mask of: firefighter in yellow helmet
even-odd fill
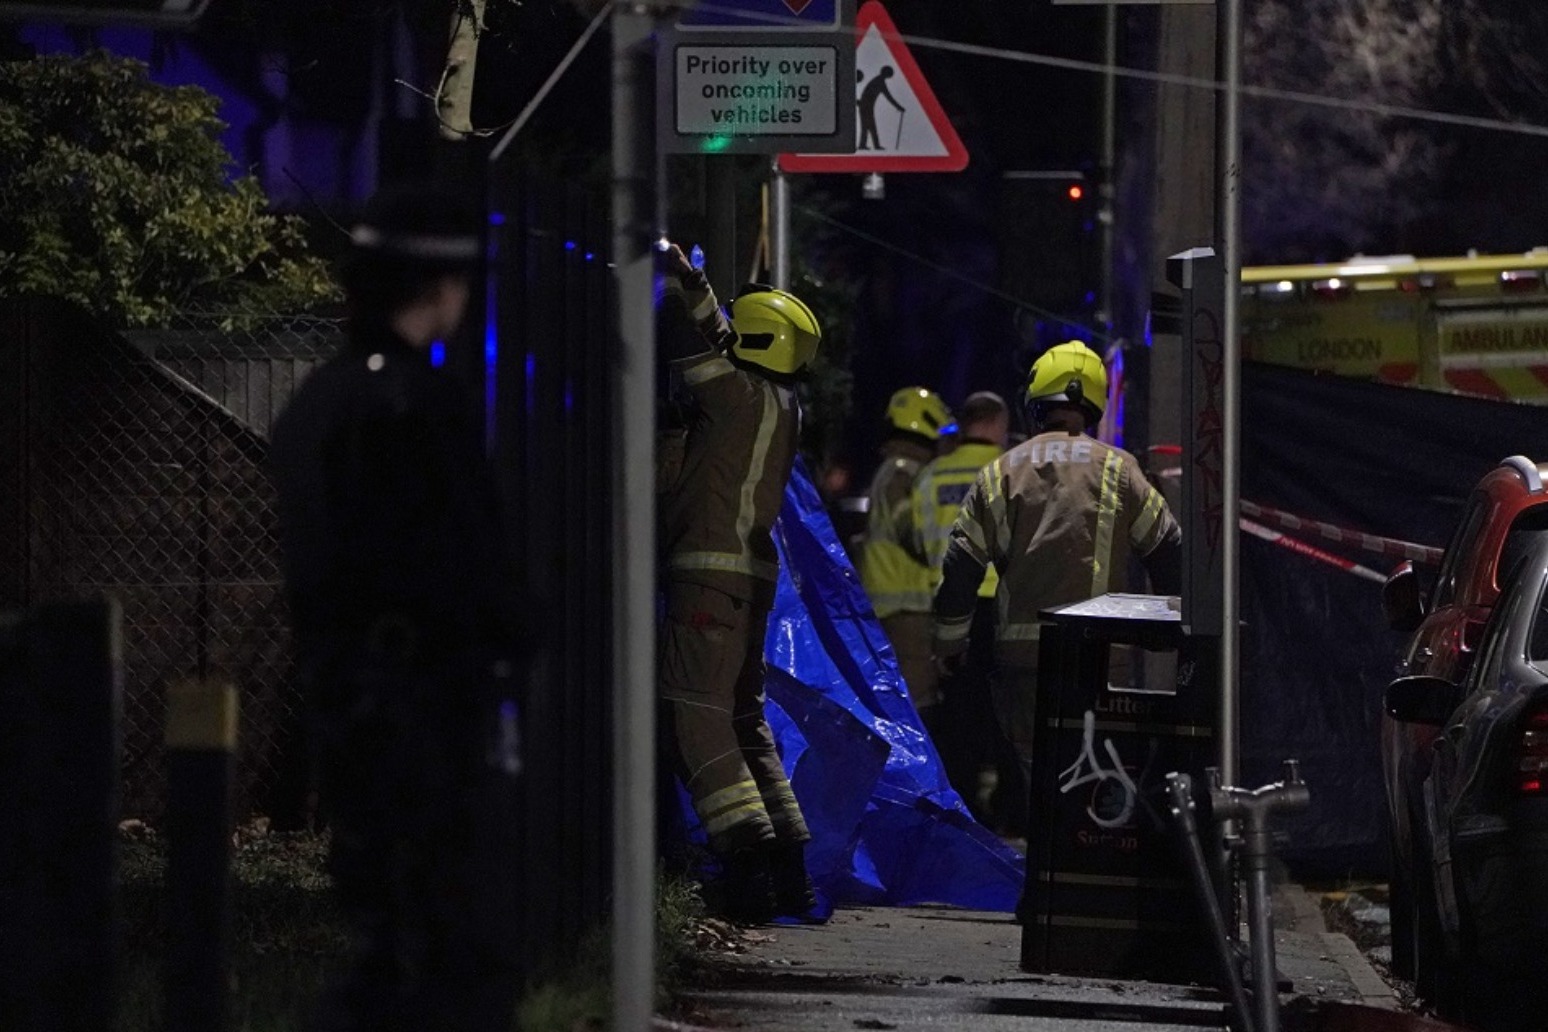
[[[766,287],[747,288],[732,303],[729,323],[705,277],[673,245],[664,255],[665,288],[658,316],[659,348],[694,399],[680,468],[666,491],[660,515],[665,557],[666,621],[660,651],[659,686],[668,759],[681,779],[723,870],[716,908],[729,919],[750,923],[806,914],[816,903],[803,852],[811,836],[783,769],[764,711],[764,639],[778,574],[778,558],[771,532],[797,451],[799,412],[794,385],[817,353],[821,334],[815,314],[792,294]]]
[[[965,498],[952,531],[935,600],[935,648],[942,657],[958,656],[966,649],[977,589],[987,565],[992,563],[1000,578],[997,590],[996,671],[991,692],[996,715],[1026,770],[1031,754],[1040,610],[1131,588],[1126,582],[1130,556],[1139,556],[1157,593],[1174,594],[1180,590],[1181,532],[1159,491],[1147,481],[1134,455],[1087,436],[1100,420],[1106,403],[1107,377],[1100,357],[1081,342],[1069,341],[1051,348],[1032,365],[1025,393],[1026,410],[1036,434],[984,468]]]
[[[934,723],[938,676],[930,644],[933,576],[913,523],[913,486],[920,469],[936,455],[942,433],[953,426],[952,414],[938,393],[919,386],[900,389],[891,396],[884,418],[886,431],[879,464],[868,491],[868,527],[860,565],[861,582],[893,648],[910,698],[928,728]]]
[[[969,660],[949,675],[939,672],[938,700],[930,729],[950,783],[960,792],[974,815],[986,824],[990,815],[977,799],[979,768],[1005,750],[996,748],[999,736],[989,699],[987,678],[991,666],[995,595],[998,579],[991,565],[980,583],[970,639]],[[1005,451],[1010,431],[1010,408],[999,394],[983,391],[970,395],[959,409],[955,449],[928,462],[917,474],[912,495],[912,522],[932,575],[932,590],[938,584],[952,529],[962,502],[981,470]],[[1014,774],[1004,788],[1009,792],[1016,779]]]

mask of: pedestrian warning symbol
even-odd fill
[[[780,154],[779,166],[787,172],[958,172],[968,164],[967,152],[880,0],[869,0],[860,7],[856,21],[856,137],[854,154]]]

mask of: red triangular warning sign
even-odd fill
[[[969,163],[966,150],[880,0],[867,0],[858,11],[856,22],[857,116],[856,152],[849,154],[780,154],[780,168],[789,172],[958,172]]]

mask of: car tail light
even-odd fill
[[[1353,282],[1335,277],[1329,279],[1314,281],[1311,285],[1311,294],[1314,299],[1326,301],[1336,301],[1351,296],[1354,292]]]
[[[1527,796],[1548,796],[1548,705],[1540,704],[1526,714],[1517,751],[1516,780],[1519,794]]]
[[[1535,270],[1527,271],[1508,271],[1500,273],[1500,285],[1503,293],[1523,293],[1536,291],[1541,283],[1541,273]]]

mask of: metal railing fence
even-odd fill
[[[0,604],[19,605],[104,594],[117,598],[123,609],[124,647],[123,814],[155,820],[166,803],[163,737],[167,684],[188,675],[229,677],[241,695],[241,720],[236,812],[296,817],[305,798],[307,775],[299,706],[290,671],[289,633],[282,596],[274,495],[265,467],[269,426],[304,376],[343,342],[337,321],[247,313],[190,314],[164,329],[109,333],[75,310],[45,300],[9,303],[0,315],[0,469],[0,540]]]

